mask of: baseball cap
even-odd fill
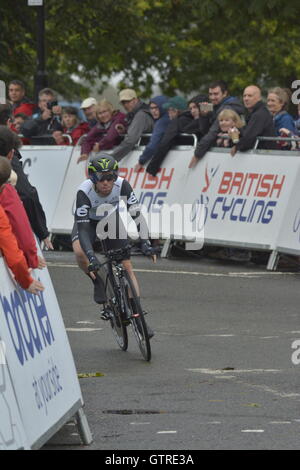
[[[136,92],[132,89],[122,89],[119,94],[119,98],[120,102],[125,101],[130,101],[135,98],[137,98]]]
[[[180,110],[184,110],[187,109],[187,102],[183,97],[179,96],[175,96],[175,97],[170,98],[167,102],[163,104],[163,108],[166,109],[172,108]]]
[[[83,109],[88,108],[93,105],[96,105],[97,103],[96,99],[92,97],[90,97],[83,100],[83,102],[81,104],[80,108]]]

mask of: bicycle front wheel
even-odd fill
[[[107,286],[106,291],[107,293],[108,303],[111,309],[112,315],[110,319],[110,324],[116,341],[119,347],[124,351],[126,351],[128,347],[128,337],[126,325],[124,323],[124,313],[122,310],[120,295],[118,291],[117,281],[116,277],[115,279],[116,284],[113,288],[111,280],[107,276]]]
[[[137,295],[132,281],[127,271],[125,271],[123,280],[124,280],[125,293],[126,301],[126,306],[128,310],[132,328],[135,337],[139,348],[142,355],[146,361],[150,361],[151,357],[151,349],[147,326],[141,306],[140,301]]]

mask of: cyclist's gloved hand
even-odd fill
[[[142,253],[146,256],[153,256],[155,253],[154,249],[153,249],[149,240],[146,240],[141,242],[141,248],[140,246]]]
[[[100,268],[101,266],[99,261],[96,256],[91,256],[89,259],[88,271],[91,272],[97,272]]]

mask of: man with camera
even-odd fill
[[[39,111],[32,119],[25,121],[21,130],[22,134],[27,138],[31,139],[30,138],[38,136],[46,136],[52,135],[53,131],[59,130],[62,131],[63,129],[61,122],[61,116],[62,108],[58,105],[56,92],[49,88],[43,88],[39,93],[39,99],[38,103]]]

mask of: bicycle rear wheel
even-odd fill
[[[141,305],[132,281],[127,271],[125,271],[123,280],[124,280],[125,293],[126,299],[126,306],[128,310],[128,316],[130,320],[134,335],[136,339],[139,348],[143,356],[146,361],[150,361],[151,357],[151,347],[146,323]]]
[[[124,323],[124,313],[122,309],[121,301],[119,292],[115,292],[110,279],[108,275],[107,280],[106,292],[108,300],[108,303],[111,309],[112,315],[110,319],[110,324],[113,331],[114,336],[119,347],[124,351],[126,351],[128,347],[128,337],[126,325]],[[117,289],[117,279],[115,278],[116,285],[114,289]]]

